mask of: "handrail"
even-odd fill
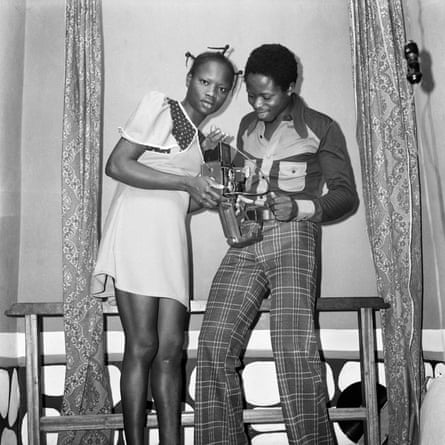
[[[316,306],[316,311],[337,312],[346,312],[357,311],[363,308],[369,308],[375,310],[385,309],[389,307],[389,304],[384,302],[380,297],[371,297],[361,296],[359,297],[321,297],[317,299]],[[20,302],[12,305],[9,309],[5,311],[6,315],[12,317],[22,317],[26,315],[34,314],[38,316],[63,316],[63,302],[40,302],[36,303],[28,302]],[[205,312],[206,300],[190,300],[190,313],[201,313]],[[117,306],[104,301],[102,305],[104,315],[112,315],[118,313]],[[260,310],[262,312],[269,312],[271,303],[267,297],[262,303]]]
[[[23,302],[14,304],[4,313],[10,317],[25,317],[26,355],[26,370],[28,425],[28,440],[30,444],[41,445],[41,433],[73,430],[106,429],[122,429],[122,414],[110,414],[75,416],[41,416],[41,392],[39,374],[40,357],[39,339],[40,329],[39,318],[65,315],[63,302]],[[360,354],[364,396],[364,406],[356,408],[329,408],[330,421],[360,420],[365,422],[367,443],[376,445],[379,441],[379,423],[376,387],[377,383],[376,374],[374,327],[373,313],[377,310],[385,309],[390,306],[383,299],[376,297],[321,297],[316,300],[316,312],[356,312],[358,318]],[[283,418],[280,406],[263,409],[244,409],[244,423],[282,423]],[[190,313],[203,313],[206,308],[206,300],[191,300],[190,305]],[[118,315],[117,306],[104,301],[102,307],[104,316]],[[194,412],[183,412],[182,417],[183,426],[194,426]],[[146,422],[147,427],[152,428],[157,426],[156,413],[149,413]],[[260,312],[268,312],[271,308],[271,299],[265,299],[262,303]]]

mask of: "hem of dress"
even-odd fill
[[[131,289],[126,289],[119,287],[115,286],[115,276],[107,272],[96,272],[92,278],[91,289],[91,295],[95,298],[102,300],[113,299],[115,298],[115,289],[117,288],[122,291],[142,295],[146,295],[155,298],[167,298],[176,301],[186,307],[187,311],[190,311],[190,298],[186,298],[183,300],[171,296],[161,295],[151,295]]]

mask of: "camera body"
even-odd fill
[[[249,220],[244,210],[244,204],[239,202],[238,197],[243,192],[245,181],[250,175],[250,169],[247,167],[236,167],[233,165],[232,154],[233,148],[228,144],[220,142],[215,149],[205,154],[205,163],[202,167],[201,172],[202,175],[211,177],[218,183],[223,185],[221,192],[221,201],[218,207],[219,214],[224,234],[229,245],[235,247],[242,247],[256,242],[262,238],[262,227],[255,223],[249,224]]]
[[[228,144],[220,142],[216,148],[210,152],[206,152],[205,163],[202,168],[201,173],[203,175],[211,177],[218,183],[223,185],[222,194],[225,197],[230,197],[230,195],[243,190],[243,186],[249,175],[249,169],[245,167],[234,167],[232,160],[232,147]]]

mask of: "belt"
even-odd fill
[[[275,216],[271,210],[269,209],[261,208],[257,208],[255,209],[251,209],[246,211],[246,213],[247,217],[251,220],[258,221],[264,221],[275,220]]]

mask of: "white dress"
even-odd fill
[[[118,183],[105,221],[102,238],[99,245],[98,255],[91,282],[92,294],[99,297],[107,297],[114,294],[114,287],[127,292],[156,297],[167,297],[177,300],[188,308],[189,302],[189,268],[186,217],[190,199],[188,192],[163,190],[145,190]],[[124,128],[120,128],[121,136],[131,142],[148,147],[138,161],[160,171],[182,175],[196,176],[200,173],[203,160],[197,129],[190,120],[179,102],[170,99],[158,92],[151,92],[144,97]]]

